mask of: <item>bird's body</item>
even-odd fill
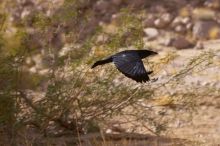
[[[126,76],[138,82],[145,82],[150,80],[148,75],[152,73],[152,71],[147,72],[144,67],[144,65],[141,59],[152,55],[156,55],[158,53],[148,50],[127,50],[120,52],[113,55],[105,59],[97,61],[92,67],[93,68],[99,65],[102,65],[108,63],[113,62],[119,71],[121,72]]]

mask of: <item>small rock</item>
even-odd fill
[[[121,125],[112,125],[111,129],[113,133],[114,132],[121,133],[127,132],[125,131],[127,130],[121,127],[119,126]]]
[[[31,67],[35,65],[35,63],[32,59],[31,57],[27,57],[25,61],[26,65],[29,67]]]
[[[97,43],[101,44],[107,42],[109,38],[107,35],[103,34],[99,35],[98,35],[96,40],[96,44]]]
[[[30,73],[36,73],[37,72],[37,68],[36,67],[32,67],[29,69]]]
[[[179,25],[175,27],[175,31],[179,33],[185,33],[186,32],[186,28],[182,25]]]
[[[176,48],[177,49],[184,49],[188,48],[193,47],[193,44],[185,38],[181,36],[179,36],[179,37],[171,39],[170,44],[170,46],[172,46]]]
[[[181,20],[182,23],[184,24],[188,24],[190,22],[190,18],[188,17],[183,17]]]
[[[200,41],[199,40],[194,48],[197,49],[204,49],[204,45],[203,42]]]
[[[156,17],[153,15],[148,15],[148,16],[143,22],[143,26],[146,27],[154,27],[155,26],[154,23],[155,19],[156,21]]]
[[[220,23],[220,14],[217,14],[215,18],[215,20],[219,25]]]
[[[181,24],[182,22],[181,18],[182,19],[181,17],[176,17],[173,21],[171,25],[171,26],[175,28],[176,26]]]
[[[192,16],[191,15],[192,11],[192,7],[188,5],[189,6],[182,7],[179,11],[179,16],[186,17]]]
[[[160,45],[169,46],[170,44],[170,40],[172,39],[168,38],[161,38],[163,39],[159,39],[158,42]]]
[[[112,130],[110,129],[106,129],[106,131],[105,131],[107,134],[112,133]]]
[[[152,39],[157,37],[159,34],[158,30],[155,28],[145,28],[144,31],[148,38]]]
[[[199,20],[201,21],[196,21],[193,27],[193,34],[195,38],[202,39],[215,39],[220,38],[220,27],[218,23],[212,20]]]
[[[188,30],[191,30],[193,25],[192,23],[188,23],[186,26],[187,31]]]
[[[69,46],[68,47],[66,46],[64,47],[59,51],[58,56],[61,57],[65,56],[70,52],[72,48]]]
[[[175,18],[172,23],[171,26],[173,28],[177,27],[179,25],[185,25],[189,24],[191,20],[190,19],[189,17],[181,17],[179,16]]]
[[[168,24],[162,19],[159,18],[154,21],[154,25],[158,28],[163,28]]]
[[[214,19],[216,15],[215,11],[211,10],[212,9],[202,8],[197,8],[193,10],[192,15],[193,13],[193,18],[194,18],[201,20],[214,20]]]
[[[45,75],[49,74],[50,70],[51,69],[41,69],[43,70],[39,70],[38,73],[40,75]]]
[[[211,28],[209,32],[209,38],[212,39],[216,39],[220,38],[220,27],[219,26],[217,27],[218,26]]]
[[[144,0],[136,0],[134,1],[130,0],[132,1],[127,1],[128,5],[129,5],[134,8],[142,8],[146,6],[148,4],[146,3],[150,3],[148,1]]]
[[[173,21],[173,17],[170,13],[166,13],[161,15],[161,19],[167,24],[171,23],[172,19]]]
[[[212,8],[216,9],[220,8],[220,1],[218,0],[206,0],[204,3],[204,5],[210,8]]]
[[[97,1],[94,7],[95,10],[101,12],[99,13],[104,13],[102,14],[106,13],[109,7],[110,6],[108,1],[102,0],[98,0],[100,1]]]
[[[30,15],[31,11],[27,9],[24,9],[21,14],[21,18],[23,19],[29,15]]]
[[[207,86],[209,83],[205,81],[200,84],[203,86]]]
[[[119,6],[122,2],[122,0],[112,0],[112,3],[117,6]]]
[[[155,4],[151,4],[151,8],[150,6],[149,11],[153,12],[154,13],[162,14],[167,12],[168,11],[166,7],[162,5]],[[147,0],[145,0],[145,1],[146,1]]]
[[[33,56],[32,59],[33,60],[35,64],[35,68],[39,69],[40,67],[40,69],[44,67],[41,66],[43,66],[42,59],[42,55],[41,54],[37,54]]]

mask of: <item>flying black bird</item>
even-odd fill
[[[108,63],[113,62],[119,71],[129,78],[130,78],[136,81],[137,82],[145,82],[150,80],[148,75],[152,73],[154,71],[146,71],[143,63],[141,59],[145,58],[146,57],[158,54],[158,53],[148,50],[126,50],[121,52],[120,52],[108,57],[105,59],[95,62],[91,68],[93,68],[99,65],[102,65]]]

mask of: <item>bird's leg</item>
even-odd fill
[[[152,71],[147,71],[147,74],[152,74],[154,72]]]
[[[158,78],[154,78],[150,80],[151,83],[155,82],[159,79]]]

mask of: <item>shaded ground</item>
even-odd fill
[[[146,145],[159,146],[164,146],[183,145],[188,145],[191,143],[192,145],[192,142],[190,142],[186,140],[175,138],[170,138],[148,135],[137,134],[133,133],[134,134],[129,134],[123,133],[125,134],[107,134],[103,135],[97,134],[92,134],[80,137],[81,145],[84,146],[102,145],[109,146],[121,145],[132,146],[142,146]],[[64,141],[70,144],[71,146],[71,142],[73,145],[73,138],[69,137],[65,137],[65,138],[54,139],[53,141],[51,138],[51,142],[55,144],[56,146],[58,141],[59,141],[60,144],[58,144],[59,145],[61,145],[61,140],[62,141]]]

